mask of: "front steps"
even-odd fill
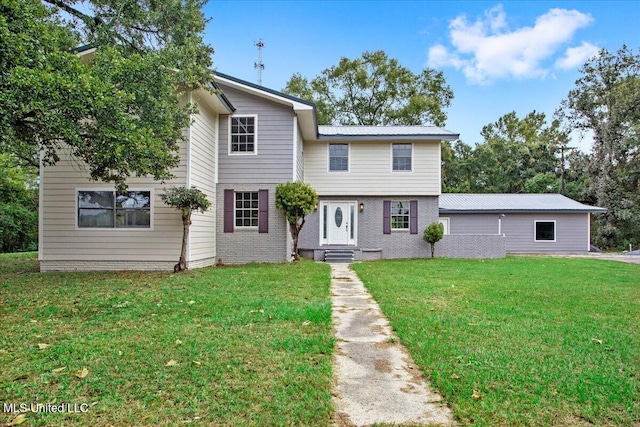
[[[353,263],[355,255],[354,254],[354,250],[348,249],[327,249],[324,253],[324,261],[330,263]]]

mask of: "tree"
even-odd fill
[[[179,102],[186,91],[202,87],[210,82],[211,48],[203,43],[201,35],[205,25],[201,0],[172,1],[168,0],[96,0],[81,2],[68,0],[1,0],[0,5],[0,109],[0,151],[12,153],[25,164],[38,165],[39,153],[45,165],[55,164],[62,148],[86,165],[91,179],[114,183],[122,190],[128,177],[150,175],[159,180],[171,178],[171,168],[178,164],[178,144],[194,110],[192,104]],[[73,51],[82,42],[97,48],[88,64]]]
[[[179,263],[175,265],[174,272],[182,271],[187,269],[186,262],[186,250],[189,234],[189,230],[191,223],[191,216],[194,211],[199,211],[203,213],[207,211],[211,205],[211,203],[203,192],[195,187],[188,188],[184,187],[172,187],[165,190],[160,196],[161,200],[166,204],[180,211],[183,224],[183,235],[181,253]]]
[[[0,154],[0,252],[8,252],[31,251],[37,249],[38,241],[38,192],[35,172],[31,169],[17,164],[15,158],[7,154]]]
[[[305,216],[312,212],[318,203],[318,196],[315,190],[307,183],[298,181],[279,184],[276,188],[276,207],[284,211],[290,230],[293,241],[293,256],[295,260],[299,260],[298,251],[298,240],[299,234],[303,227],[305,222]]]
[[[472,147],[461,141],[442,143],[442,160],[443,192],[503,193],[557,193],[563,181],[571,195],[581,194],[583,179],[582,169],[573,166],[573,162],[579,162],[583,155],[578,151],[567,151],[568,131],[562,127],[560,120],[553,120],[548,125],[545,114],[533,111],[522,118],[518,117],[515,112],[506,113],[496,121],[483,127],[482,134],[484,141]],[[562,150],[567,152],[566,156],[562,155]]]
[[[446,118],[445,108],[449,106],[454,94],[446,83],[443,73],[432,69],[426,69],[417,74],[400,65],[396,59],[389,59],[384,51],[363,52],[361,58],[351,60],[345,57],[341,58],[338,65],[325,69],[321,74],[310,81],[299,74],[294,74],[282,91],[316,103],[317,107],[319,124],[366,125],[444,125]]]
[[[424,241],[430,244],[431,254],[431,258],[434,258],[435,244],[443,238],[444,234],[444,227],[442,223],[435,221],[430,224],[424,231],[423,236]]]
[[[637,244],[640,240],[640,55],[624,46],[615,53],[611,53],[605,49],[585,63],[580,70],[582,74],[556,113],[558,117],[582,132],[591,132],[593,136],[593,155],[588,169],[590,190],[598,205],[607,209],[606,213],[597,216],[593,234],[597,245],[609,248],[625,247],[630,243]]]

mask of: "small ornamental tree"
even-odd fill
[[[424,231],[423,237],[424,241],[430,244],[431,252],[431,258],[434,258],[434,254],[435,244],[436,243],[441,240],[444,234],[444,227],[442,223],[436,222],[432,222]]]
[[[313,211],[318,201],[318,196],[315,190],[307,183],[297,181],[278,185],[276,188],[276,207],[284,211],[288,224],[289,222],[290,231],[293,241],[293,258],[298,261],[298,236],[305,222],[305,216]]]
[[[163,194],[160,194],[160,197],[165,204],[181,211],[183,226],[183,236],[181,252],[179,263],[174,266],[174,272],[182,271],[187,269],[186,262],[186,250],[189,233],[189,228],[191,224],[191,216],[194,211],[199,211],[203,213],[207,211],[211,205],[211,203],[203,192],[194,187],[189,188],[185,187],[172,187],[168,189],[165,189]]]

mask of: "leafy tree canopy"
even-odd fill
[[[0,153],[0,252],[30,251],[37,249],[38,237],[38,191],[35,170],[32,168],[20,166],[12,155]]]
[[[604,49],[581,68],[581,75],[557,112],[557,116],[575,128],[593,133],[593,156],[589,166],[589,189],[600,206],[608,209],[605,214],[597,216],[597,223],[594,229],[596,244],[605,247],[627,247],[629,243],[636,245],[640,242],[640,54],[624,46],[614,54]]]
[[[567,149],[568,133],[557,119],[548,124],[545,114],[534,111],[521,118],[514,112],[507,113],[494,122],[484,126],[481,133],[485,140],[473,147],[459,141],[452,143],[443,143],[442,151],[443,169],[443,192],[501,193],[558,193],[564,186],[571,191],[571,195],[579,199],[583,198],[574,183],[581,180],[582,172],[572,170],[574,164],[583,167],[578,161],[583,154]],[[565,157],[565,166],[562,165],[562,157]]]
[[[206,212],[210,208],[211,203],[207,198],[205,193],[195,187],[188,188],[186,187],[171,187],[160,194],[161,200],[166,204],[180,211],[183,223],[183,235],[180,259],[174,268],[174,272],[182,271],[187,269],[186,260],[186,255],[188,239],[192,213],[198,211],[202,213]]]
[[[283,90],[284,92],[316,103],[317,107],[319,124],[366,125],[430,125],[443,126],[446,120],[445,109],[449,106],[454,94],[446,83],[443,73],[432,69],[426,69],[417,74],[400,65],[396,59],[390,59],[384,51],[363,52],[362,57],[352,60],[344,57],[340,59],[339,64],[326,69],[318,76],[310,80],[298,74],[293,75]]]
[[[434,258],[435,244],[443,238],[444,234],[444,227],[442,223],[434,221],[424,230],[423,235],[423,240],[429,244],[431,253],[431,258]]]
[[[201,11],[201,0],[94,0],[81,2],[67,0],[0,0],[0,112],[0,151],[12,153],[26,164],[37,165],[40,150],[44,165],[55,164],[62,149],[86,164],[92,179],[113,182],[121,188],[129,175],[150,175],[159,180],[171,178],[170,169],[178,165],[177,142],[183,138],[182,130],[189,122],[193,107],[180,101],[182,92],[203,86],[209,81],[212,49],[202,42],[201,34],[206,22]],[[86,42],[97,49],[89,65],[84,63],[73,48]]]
[[[290,231],[293,241],[293,255],[296,260],[298,259],[298,236],[305,223],[305,216],[313,211],[318,202],[318,196],[315,190],[307,183],[297,181],[280,184],[276,187],[276,207],[284,212],[285,216],[290,227]]]

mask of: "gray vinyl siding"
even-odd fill
[[[506,250],[510,253],[530,253],[539,252],[576,253],[588,251],[589,237],[589,213],[508,213],[502,220],[502,232],[506,238]],[[498,220],[499,214],[441,214],[441,217],[450,217],[450,234],[498,234]],[[556,221],[556,242],[534,242],[534,224],[535,220],[550,221]]]
[[[223,264],[241,264],[255,262],[261,262],[280,263],[288,260],[287,240],[289,233],[284,214],[275,207],[275,185],[253,184],[218,184],[217,189],[218,219],[217,224],[217,257]],[[231,189],[235,191],[258,191],[264,189],[268,189],[269,215],[269,226],[268,233],[259,233],[257,228],[249,229],[242,229],[235,227],[233,232],[224,232],[224,189]]]
[[[291,108],[223,85],[219,85],[236,110],[233,115],[257,115],[257,155],[245,154],[229,155],[229,115],[221,115],[219,120],[218,175],[218,183],[241,183],[245,184],[258,183],[275,183],[291,181],[293,177],[293,122],[294,112]]]
[[[364,202],[364,211],[357,213],[358,228],[357,243],[357,249],[382,249],[382,258],[403,258],[426,257],[428,248],[422,237],[424,229],[432,222],[438,219],[438,197],[428,196],[407,196],[361,197],[328,197],[320,197],[320,201],[355,201],[357,205]],[[418,234],[410,234],[409,230],[392,230],[391,234],[383,234],[383,200],[418,200]],[[299,238],[299,248],[307,249],[330,248],[330,246],[320,246],[320,219],[318,210],[307,216],[305,224]]]
[[[440,217],[446,218],[450,218],[450,234],[474,235],[491,234],[498,234],[498,222],[499,214],[441,214]]]
[[[206,213],[193,213],[190,230],[188,260],[190,267],[206,265],[215,263],[216,240],[216,207],[215,160],[217,120],[217,115],[210,112],[204,105],[198,104],[199,114],[194,116],[194,121],[190,128],[190,149],[189,158],[190,162],[189,185],[194,186],[204,192],[212,205]]]

